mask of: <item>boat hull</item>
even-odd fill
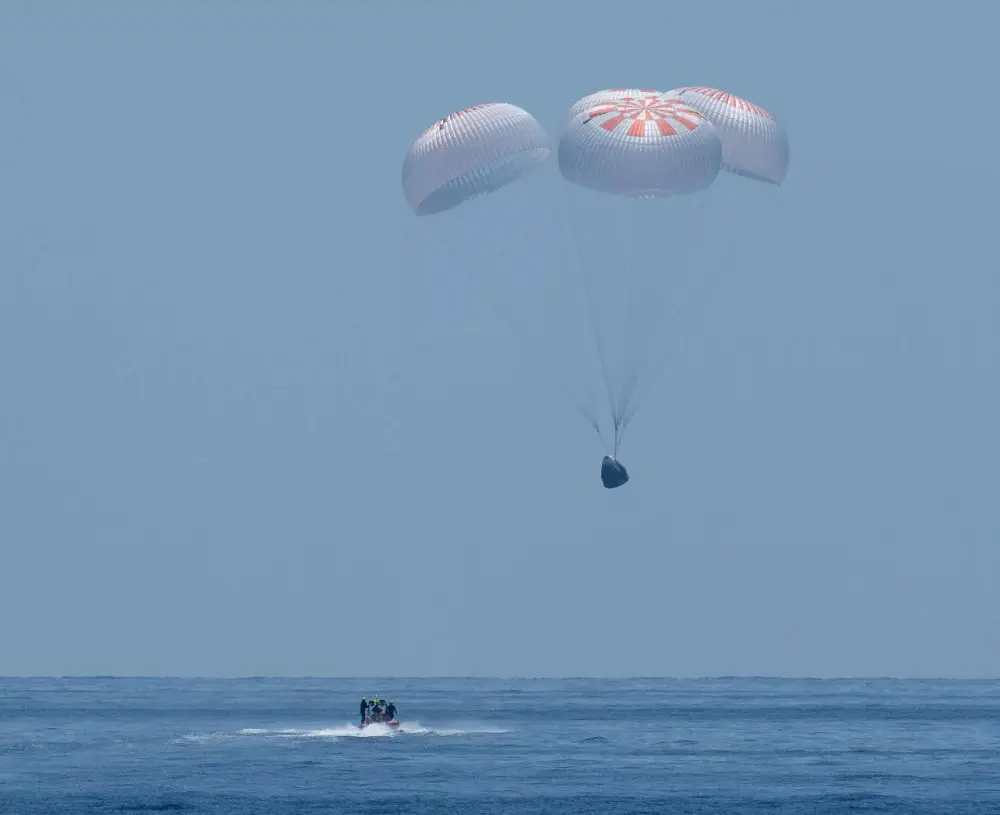
[[[359,729],[362,729],[371,725],[376,724],[382,724],[393,729],[399,728],[399,722],[395,719],[389,721],[375,722],[368,720],[366,720],[364,724],[358,725]]]

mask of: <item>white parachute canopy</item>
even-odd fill
[[[696,110],[713,123],[722,143],[722,169],[734,174],[777,185],[782,183],[787,172],[789,161],[789,146],[785,130],[771,113],[749,101],[722,90],[707,87],[685,86],[670,90],[663,98],[677,100]]]
[[[686,199],[712,185],[721,169],[722,144],[712,123],[697,110],[654,90],[611,89],[587,95],[572,106],[557,148],[560,175],[568,182],[591,318],[613,424],[615,455],[623,432],[636,411],[667,348],[666,334],[674,333],[686,309],[680,288],[698,262],[690,242],[690,219],[693,212]]]
[[[490,103],[471,107],[452,113],[436,122],[416,138],[403,164],[402,181],[405,198],[415,214],[423,216],[438,213],[456,207],[466,201],[497,190],[521,177],[545,162],[551,152],[548,135],[532,115],[519,107],[506,103]]]

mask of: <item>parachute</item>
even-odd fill
[[[560,170],[568,181],[597,191],[640,198],[664,197],[694,192],[709,186],[715,179],[721,166],[722,146],[713,126],[705,117],[689,106],[662,98],[655,92],[640,92],[648,94],[640,97],[606,98],[601,94],[594,94],[580,112],[573,115],[559,144],[558,156]]]
[[[407,202],[415,214],[422,216],[439,213],[506,186],[542,164],[551,153],[548,137],[541,125],[525,110],[507,103],[491,103],[470,107],[448,115],[424,131],[414,142],[404,162],[402,173],[402,185]]]
[[[749,101],[722,90],[704,87],[680,87],[665,93],[665,98],[678,100],[697,110],[714,124],[723,146],[722,169],[733,174],[777,185],[782,183],[786,175],[789,161],[789,144],[784,130],[771,113]]]
[[[570,283],[554,285],[557,305],[585,323],[575,338],[575,351],[555,347],[547,325],[539,337],[525,343],[532,353],[547,353],[557,380],[598,434],[608,454],[602,461],[601,483],[612,490],[630,479],[617,457],[623,435],[651,387],[679,328],[690,313],[690,289],[710,260],[697,249],[696,219],[710,212],[711,189],[722,170],[780,185],[787,169],[788,148],[783,129],[766,111],[727,93],[684,86],[668,92],[622,88],[593,92],[571,104],[555,141],[531,113],[506,101],[476,105],[441,118],[415,138],[402,166],[402,192],[413,214],[443,225],[434,246],[463,256],[453,261],[456,272],[494,287],[505,287],[511,305],[524,307],[540,304],[542,282],[570,269],[583,292],[577,304]],[[592,397],[595,390],[605,391],[611,427],[608,439]],[[516,331],[526,333],[527,319],[510,319]],[[486,199],[474,212],[465,208],[473,199]],[[545,255],[553,245],[559,251],[553,258]]]

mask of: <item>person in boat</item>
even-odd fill
[[[396,709],[393,700],[390,700],[388,704],[385,709],[385,716],[388,721],[396,720]]]
[[[369,706],[366,697],[362,696],[360,707],[361,720],[361,724],[364,725],[367,718],[368,718]]]

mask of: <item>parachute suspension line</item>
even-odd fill
[[[671,318],[668,322],[670,328],[651,352],[647,343],[642,355],[642,369],[654,374],[661,370],[667,359],[675,353],[677,346],[693,324],[704,312],[712,295],[712,287],[715,277],[709,272],[713,268],[709,259],[705,259],[698,271],[700,278],[706,280],[706,288],[698,295],[688,289],[693,301],[686,306],[683,313],[673,313],[670,306]],[[681,285],[690,286],[694,279],[694,267],[698,253],[695,226],[699,223],[702,208],[707,206],[705,192],[692,196],[692,203],[687,204],[672,218],[682,220],[680,232],[684,239],[678,242],[679,250],[670,269],[670,283],[667,289],[658,295],[665,301],[672,301],[675,307],[677,298],[681,296],[678,290]],[[648,397],[654,382],[648,381],[646,386],[631,394],[631,403],[626,423],[630,421]],[[709,262],[708,273],[705,267],[705,262]]]
[[[636,344],[641,345],[634,332],[636,324],[636,293],[635,277],[638,273],[639,255],[639,244],[635,221],[628,209],[636,203],[630,199],[619,202],[620,209],[625,210],[618,221],[624,220],[625,242],[628,247],[622,284],[624,288],[627,318],[623,328],[625,333],[624,358],[622,362],[624,378],[619,384],[621,388],[619,393],[613,395],[609,386],[614,427],[614,441],[613,454],[616,458],[626,429],[635,411],[632,399],[639,375],[638,364],[633,361],[636,356]]]
[[[642,298],[643,289],[636,278],[641,273],[637,239],[633,236],[632,264],[629,268],[628,309],[628,327],[636,327],[636,333],[629,332],[627,338],[629,343],[627,355],[632,362],[623,386],[621,420],[622,434],[647,398],[653,384],[646,375],[653,375],[671,352],[675,343],[693,318],[693,314],[675,314],[666,322],[672,326],[660,342],[654,342],[652,321],[642,318],[640,310],[645,304]],[[676,197],[672,196],[673,201],[650,201],[649,214],[656,212],[657,204],[667,204],[664,215],[657,217],[673,224],[683,239],[671,242],[677,247],[668,262],[654,270],[653,280],[656,284],[645,294],[672,312],[679,294],[678,287],[683,283],[690,282],[694,254],[690,211],[680,205]],[[660,264],[662,259],[660,254],[655,254],[655,262]]]
[[[615,415],[615,408],[604,343],[600,334],[596,308],[593,291],[593,283],[590,269],[583,256],[582,241],[578,220],[575,216],[574,207],[569,191],[563,188],[562,193],[567,203],[565,210],[567,212],[573,236],[577,265],[583,284],[587,298],[591,327],[600,362],[602,375],[613,418]],[[605,444],[602,433],[598,428],[598,433]]]
[[[499,259],[504,263],[513,263],[517,260],[499,254],[475,250],[471,252],[461,251],[459,247],[465,247],[454,224],[447,224],[451,213],[447,212],[429,220],[434,225],[426,231],[429,235],[436,231],[438,245],[443,246],[451,261],[445,265],[444,271],[449,274],[454,274],[454,270],[474,266],[481,266],[489,259]],[[491,296],[484,286],[479,295],[485,295],[485,301],[504,322],[515,340],[527,356],[534,356],[534,349],[525,340],[516,329],[519,322],[511,313],[509,305],[503,301],[503,297]],[[596,416],[580,399],[573,395],[558,375],[553,380],[557,387],[580,414],[596,431],[604,445],[603,434]],[[547,358],[543,364],[553,365],[552,360]]]
[[[670,286],[666,283],[668,276],[673,275],[676,264],[667,269],[646,269],[642,267],[643,259],[640,255],[640,237],[636,233],[638,217],[630,218],[628,222],[631,231],[631,256],[626,278],[627,325],[629,329],[626,338],[627,346],[626,355],[629,360],[626,379],[622,384],[621,419],[622,435],[642,403],[644,394],[640,392],[639,384],[649,372],[652,323],[642,311],[643,307],[649,308],[648,298],[658,305],[669,295]],[[661,199],[645,199],[630,202],[646,216],[651,217],[660,210],[665,202]],[[654,285],[647,290],[640,282],[639,278],[642,273],[651,274]],[[658,265],[662,262],[662,255],[656,252],[652,257]],[[657,223],[662,219],[662,215],[655,218]],[[643,228],[649,226],[643,220]]]
[[[597,420],[593,420],[591,425],[597,433],[601,444],[603,449],[607,450],[609,446],[605,438],[603,433]]]
[[[625,346],[627,360],[631,360],[635,352],[636,337],[635,333],[637,324],[636,315],[636,283],[635,279],[639,272],[639,243],[636,227],[635,217],[627,217],[628,228],[630,233],[629,264],[626,270],[625,281],[627,310]],[[627,379],[622,383],[622,389],[620,411],[621,429],[623,434],[628,421],[628,416],[631,398],[639,372],[636,362],[626,366]],[[626,204],[633,204],[638,202],[627,201]]]

